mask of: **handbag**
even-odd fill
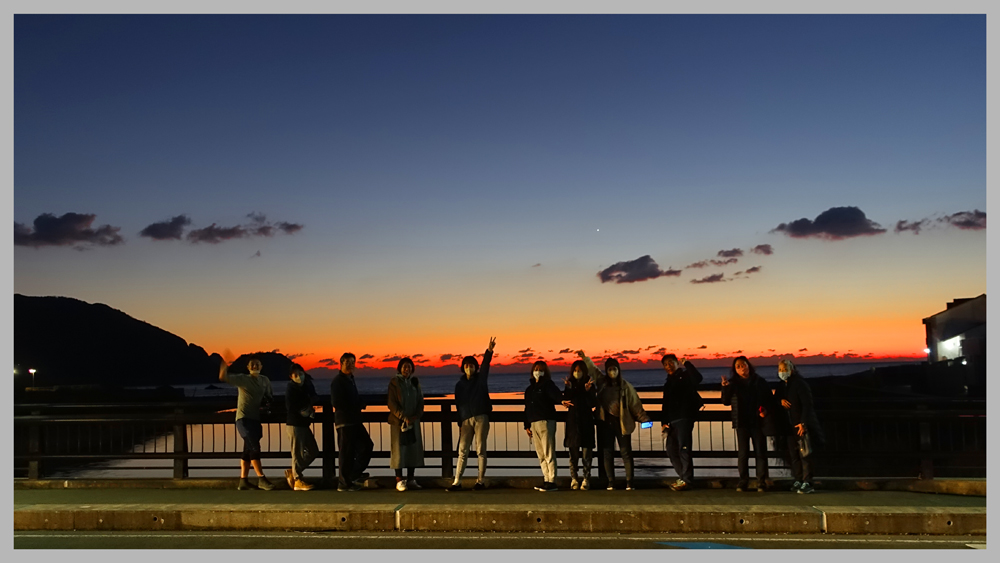
[[[808,457],[813,451],[813,449],[810,438],[808,433],[798,438],[798,445],[800,456],[804,458]]]

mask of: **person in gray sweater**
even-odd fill
[[[258,489],[271,490],[275,487],[264,475],[260,461],[260,441],[263,435],[260,411],[263,403],[272,401],[273,395],[270,380],[260,373],[262,366],[260,359],[252,358],[248,365],[249,374],[228,374],[228,364],[220,357],[219,380],[238,388],[238,400],[236,412],[236,427],[244,443],[240,466],[239,490]],[[250,483],[247,478],[251,465],[258,477],[257,485]]]

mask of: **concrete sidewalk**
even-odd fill
[[[235,480],[186,480],[185,487],[162,488],[169,480],[112,480],[101,482],[14,482],[14,530],[311,530],[384,532],[389,533],[410,531],[459,532],[738,533],[926,534],[966,535],[986,533],[986,496],[931,494],[899,490],[821,490],[809,495],[792,493],[783,488],[763,493],[707,488],[675,493],[654,483],[640,483],[638,491],[607,490],[538,492],[531,489],[494,486],[484,491],[447,492],[436,486],[440,480],[426,479],[424,490],[400,492],[387,487],[351,492],[322,489],[310,491],[236,491]],[[985,491],[985,480],[953,481],[942,489]]]

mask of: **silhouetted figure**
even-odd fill
[[[390,446],[391,450],[389,467],[395,470],[397,491],[422,488],[415,479],[415,468],[424,466],[424,453],[420,423],[424,410],[424,399],[418,379],[413,376],[415,366],[411,358],[407,357],[400,360],[397,366],[397,374],[388,383],[387,400],[389,412],[388,422],[390,429]],[[403,472],[405,467],[407,474],[404,479]]]
[[[699,371],[689,361],[679,362],[675,354],[667,354],[662,357],[661,362],[667,374],[663,387],[663,395],[661,417],[662,430],[666,435],[666,449],[678,479],[670,486],[672,490],[679,491],[691,489],[693,481],[693,467],[692,456],[694,423],[699,410],[703,407],[704,403],[697,389],[703,378]]]
[[[335,426],[337,434],[339,474],[338,491],[356,491],[361,489],[363,482],[370,476],[365,472],[371,459],[374,445],[362,420],[362,411],[366,406],[362,401],[358,392],[353,373],[355,368],[356,356],[351,353],[344,353],[340,359],[340,370],[331,383],[331,400],[335,409]]]
[[[476,439],[478,458],[478,479],[473,488],[478,491],[486,488],[484,482],[487,460],[486,440],[489,432],[489,415],[492,411],[492,403],[489,395],[488,382],[490,363],[495,345],[495,337],[492,337],[484,354],[483,363],[481,368],[474,356],[463,357],[461,367],[463,375],[455,385],[455,399],[460,427],[458,462],[454,482],[447,490],[452,491],[461,490],[461,478],[465,470],[473,437]]]
[[[812,451],[824,445],[825,438],[814,408],[812,395],[809,385],[801,375],[791,360],[783,359],[778,363],[778,374],[780,381],[775,390],[775,399],[780,402],[783,412],[787,414],[789,423],[794,430],[787,435],[787,446],[789,459],[795,481],[791,490],[798,493],[806,494],[814,492]]]
[[[597,405],[595,385],[589,374],[586,362],[577,359],[570,367],[570,376],[566,378],[562,404],[568,408],[564,436],[564,445],[570,454],[571,490],[589,490],[593,455],[595,444],[595,427],[593,410]],[[582,464],[582,482],[579,470]]]
[[[311,490],[315,487],[304,480],[303,472],[319,454],[319,449],[311,428],[315,413],[315,403],[317,396],[311,377],[296,362],[290,366],[290,380],[286,388],[285,398],[286,404],[286,432],[290,440],[291,468],[285,470],[285,476],[290,488],[297,491]]]
[[[745,356],[739,356],[734,361],[728,379],[722,375],[722,404],[731,406],[731,420],[737,434],[739,481],[736,490],[742,492],[747,489],[749,482],[748,460],[750,443],[752,439],[756,462],[757,491],[762,492],[766,490],[769,478],[767,456],[767,442],[764,430],[764,418],[774,411],[774,399],[768,383],[762,378],[758,376],[753,366]]]
[[[275,487],[264,475],[260,461],[260,441],[262,437],[261,409],[263,405],[274,399],[270,380],[259,372],[262,366],[260,361],[255,358],[248,363],[249,374],[229,374],[227,365],[220,356],[219,380],[238,388],[238,401],[236,415],[236,428],[244,442],[240,466],[239,490],[257,489],[270,490]],[[250,483],[247,479],[250,465],[259,478],[256,485]]]
[[[524,392],[525,411],[524,427],[527,434],[533,441],[543,476],[543,484],[534,488],[542,492],[558,490],[555,481],[557,470],[555,451],[556,417],[555,405],[562,403],[562,395],[552,380],[550,371],[545,361],[536,361],[533,365],[529,385]]]

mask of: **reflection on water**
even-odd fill
[[[116,460],[53,474],[50,478],[170,478],[173,474],[173,460]],[[632,435],[632,446],[636,459],[636,477],[675,478],[675,474],[667,458],[644,458],[641,452],[664,451],[665,442],[658,420],[659,405],[650,405],[648,410],[655,423],[651,429],[637,428]],[[188,448],[191,453],[214,452],[241,452],[244,445],[233,424],[187,425]],[[696,423],[693,439],[694,451],[734,451],[736,446],[735,432],[728,421],[701,421]],[[534,446],[524,430],[522,422],[492,422],[487,445],[488,451],[511,451],[534,452]],[[189,478],[238,477],[239,459],[197,459],[189,461]],[[533,458],[503,458],[495,456],[490,458],[489,476],[538,476],[540,472],[537,460]],[[735,459],[695,458],[695,477],[736,477]],[[263,452],[288,452],[290,443],[283,423],[265,424],[261,447]],[[390,431],[387,423],[365,423],[377,451],[390,452]],[[425,449],[430,451],[441,450],[441,422],[422,422],[421,426]],[[157,437],[135,447],[134,451],[173,452],[173,435]],[[287,458],[264,458],[262,462],[267,475],[281,475],[289,463]],[[369,471],[374,476],[390,476],[394,473],[388,467],[388,457],[373,459]],[[776,454],[770,457],[771,476],[775,478],[785,477],[789,474]],[[316,460],[306,472],[306,477],[321,478],[321,460]],[[556,451],[563,452],[564,423],[557,424]],[[418,469],[418,476],[441,477],[440,467]],[[458,423],[452,423],[452,450],[457,451],[459,432]],[[522,405],[496,405],[493,410],[523,412]],[[558,458],[559,475],[569,475],[567,458]],[[312,429],[319,444],[323,444],[323,430],[321,424],[313,424]],[[520,393],[493,393],[494,398],[520,398]],[[659,392],[640,392],[640,399],[660,398]],[[719,391],[702,391],[704,398],[719,398]],[[387,406],[372,406],[366,412],[388,412]],[[729,410],[724,405],[706,405],[705,410]],[[440,459],[427,457],[426,463],[440,465]],[[619,476],[623,475],[621,460],[616,461]],[[440,411],[438,405],[428,405],[427,411]],[[595,474],[599,459],[593,461]],[[751,461],[751,476],[755,472]]]

